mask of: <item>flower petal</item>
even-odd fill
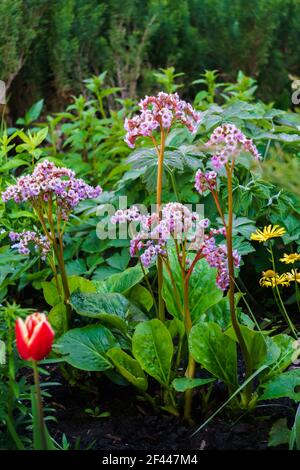
[[[22,359],[27,360],[30,358],[29,348],[28,341],[28,335],[26,326],[24,322],[21,318],[17,318],[15,328],[16,338],[17,348],[20,356]]]
[[[54,337],[54,332],[47,320],[40,323],[35,329],[31,338],[30,337],[29,346],[30,358],[36,361],[43,359],[48,355],[51,350],[52,345]]]

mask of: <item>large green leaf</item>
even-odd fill
[[[43,290],[44,297],[46,302],[53,307],[61,301],[61,297],[58,292],[57,288],[54,282],[50,281],[45,281],[41,283]]]
[[[170,333],[165,325],[159,319],[155,319],[139,324],[134,333],[132,341],[132,348],[134,357],[137,359],[143,369],[150,375],[167,387],[169,382],[171,363],[173,356],[173,345]]]
[[[65,302],[60,302],[53,306],[48,315],[48,320],[55,331],[56,337],[60,336],[65,330],[66,332],[67,314],[66,307],[64,303]]]
[[[121,253],[116,252],[110,257],[106,259],[107,264],[112,267],[119,270],[119,271],[123,271],[127,268],[130,258],[130,254],[128,249],[127,247],[123,249]]]
[[[267,344],[268,348],[268,360],[269,368],[265,371],[264,371],[260,377],[260,381],[266,381],[277,375],[285,370],[291,363],[297,359],[300,353],[300,349],[299,344],[295,339],[285,334],[281,334],[271,337],[266,337]]]
[[[146,377],[138,361],[134,359],[121,349],[115,348],[111,348],[107,353],[107,355],[114,365],[119,373],[130,383],[135,387],[143,391],[147,391],[148,383]]]
[[[298,402],[300,401],[300,369],[296,369],[281,374],[272,379],[268,383],[263,384],[264,392],[259,399],[262,400],[276,399],[278,398],[287,397]]]
[[[265,364],[267,355],[267,345],[266,340],[263,334],[259,331],[254,331],[243,325],[240,325],[241,332],[242,334],[252,361],[252,366],[254,370],[259,368],[263,364]],[[232,326],[224,333],[233,339],[233,340],[237,341],[236,335]]]
[[[224,330],[230,325],[231,321],[230,308],[229,297],[225,296],[218,302],[213,305],[204,313],[203,313],[199,319],[199,321],[207,321],[216,323]],[[240,312],[237,305],[242,296],[240,293],[235,293],[235,303],[238,316]]]
[[[106,328],[100,325],[92,325],[81,328],[78,328],[70,330],[62,336],[59,339],[55,345],[56,351],[65,356],[66,362],[79,369],[90,371],[102,371],[112,368],[111,364],[107,358],[106,353],[109,349],[120,346],[119,345],[112,333]]]
[[[153,297],[148,289],[141,285],[135,285],[130,291],[130,292],[128,297],[130,301],[132,301],[139,306],[140,306],[146,310],[146,311],[150,311],[153,305]]]
[[[218,325],[212,322],[198,322],[192,329],[189,336],[189,348],[191,353],[195,360],[199,363],[214,376],[222,380],[229,385],[236,387],[238,385],[237,380],[237,360],[236,345],[235,341],[225,334]]]
[[[44,297],[47,303],[52,306],[52,307],[61,302],[62,298],[59,292],[54,278],[50,281],[46,281],[41,283],[43,290]],[[93,282],[86,279],[82,277],[73,275],[75,276],[69,276],[68,279],[69,289],[71,294],[78,289],[83,292],[95,292],[96,288]],[[58,284],[60,292],[63,293],[63,287],[60,275],[58,277]]]
[[[125,297],[121,294],[115,293],[82,293],[78,291],[71,295],[71,304],[78,314],[100,320],[103,323],[117,328],[125,332],[127,331],[127,321],[134,321],[140,319],[144,319],[142,312]]]
[[[216,285],[216,269],[209,266],[205,259],[201,259],[196,265],[189,281],[189,305],[193,323],[196,323],[205,312],[212,306],[218,303],[223,298],[223,293]],[[166,270],[164,270],[164,275],[163,296],[166,302],[167,308],[171,315],[178,319],[182,319],[174,294],[174,289],[169,276]],[[172,274],[178,290],[181,303],[182,306],[183,302],[183,293],[181,272],[175,251],[173,249],[169,251],[169,256]],[[191,255],[191,259],[196,255]]]
[[[94,281],[95,287],[96,285],[97,292],[104,293],[110,292],[125,293],[130,289],[137,284],[143,279],[144,275],[143,271],[139,265],[135,266],[136,267],[129,268],[122,272],[114,274],[110,276],[104,281]]]

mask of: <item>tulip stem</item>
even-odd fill
[[[47,450],[47,441],[45,429],[44,417],[42,400],[41,395],[40,382],[37,362],[36,361],[32,361],[32,365],[34,376],[35,390],[37,406],[37,413],[39,430],[40,434],[41,444],[42,449],[39,450]]]

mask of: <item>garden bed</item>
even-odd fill
[[[77,441],[78,448],[83,449],[90,448],[96,450],[136,450],[157,451],[166,450],[170,451],[207,450],[264,450],[268,449],[269,434],[273,424],[280,418],[287,418],[288,422],[292,424],[294,416],[293,404],[290,400],[284,399],[278,400],[271,406],[259,408],[253,414],[237,414],[234,418],[227,413],[216,417],[200,432],[192,435],[196,428],[185,425],[182,419],[164,414],[154,415],[148,404],[138,399],[133,393],[130,387],[117,387],[104,377],[99,382],[99,388],[97,394],[77,389],[68,385],[62,378],[60,386],[51,388],[52,397],[48,404],[55,410],[56,423],[52,423],[50,427],[53,437],[60,442],[64,433],[73,447]],[[91,417],[84,410],[88,407],[92,409],[98,406],[102,412],[109,412],[111,416],[100,418]],[[207,417],[201,416],[199,405],[196,397],[195,411],[198,427]],[[60,372],[56,372],[54,376],[56,381]],[[280,446],[283,450],[287,446]],[[222,389],[219,394],[223,396]]]

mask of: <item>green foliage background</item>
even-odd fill
[[[10,96],[10,110],[14,117],[20,116],[27,107],[40,97],[45,97],[50,111],[64,105],[71,95],[80,93],[83,79],[104,70],[108,70],[112,86],[122,86],[122,97],[141,95],[153,89],[154,81],[151,70],[171,66],[185,73],[183,80],[187,96],[194,96],[191,84],[205,69],[218,69],[226,81],[234,80],[239,70],[258,80],[260,97],[266,102],[275,101],[278,106],[286,108],[291,106],[289,74],[300,75],[300,1],[293,0],[183,0],[179,2],[171,0],[52,0],[0,0],[0,61],[1,79],[7,82]]]

